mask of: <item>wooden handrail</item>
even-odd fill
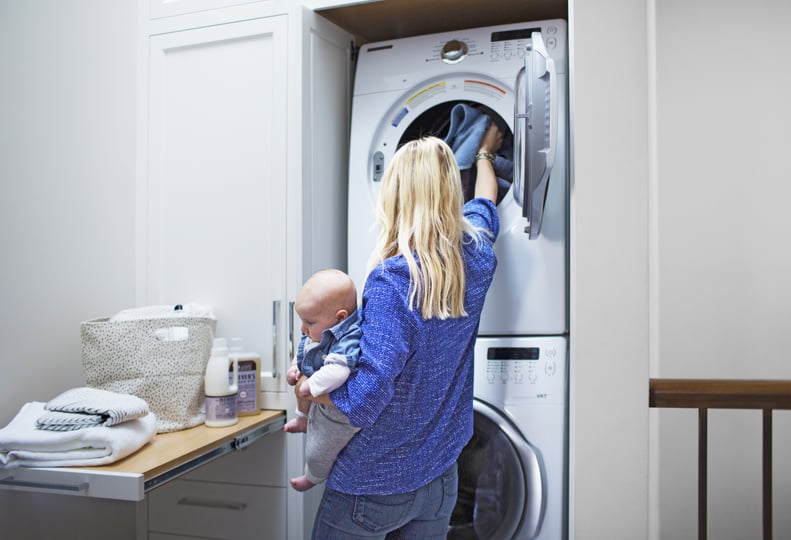
[[[772,540],[772,411],[776,409],[791,409],[791,380],[735,380],[713,379],[649,379],[649,407],[662,408],[693,408],[698,410],[698,540],[705,540],[707,536],[707,453],[708,428],[707,413],[709,408],[724,409],[758,409],[763,411],[762,469],[763,483],[763,540]]]
[[[772,409],[791,409],[791,380],[734,380],[712,379],[650,379],[649,407],[676,408]]]

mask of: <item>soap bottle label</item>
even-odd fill
[[[205,400],[206,418],[207,421],[220,421],[233,420],[237,418],[237,394],[229,394],[231,395],[212,397],[214,396],[206,396]]]
[[[253,360],[238,360],[238,388],[237,409],[239,414],[248,414],[258,412],[258,376],[257,363]],[[229,381],[232,376],[229,372]]]

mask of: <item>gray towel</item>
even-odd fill
[[[68,431],[97,426],[111,426],[146,416],[149,412],[149,406],[144,400],[134,395],[118,393],[90,387],[82,387],[68,390],[50,401],[44,406],[46,412],[39,417],[36,422],[36,428],[54,431]]]

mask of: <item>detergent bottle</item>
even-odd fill
[[[225,338],[215,338],[213,344],[205,375],[205,425],[211,427],[222,427],[238,423],[237,403],[238,381],[238,361],[229,357],[229,352]],[[232,366],[232,377],[229,377],[229,366]]]
[[[242,338],[235,337],[231,338],[230,357],[238,362],[238,385],[237,412],[239,416],[260,414],[260,397],[261,359],[257,353],[244,351]],[[232,376],[229,369],[229,381]]]

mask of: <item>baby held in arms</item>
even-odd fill
[[[295,309],[302,321],[302,336],[294,359],[287,373],[287,382],[294,387],[305,376],[297,391],[297,415],[284,426],[285,432],[306,432],[306,461],[304,475],[291,479],[290,484],[297,490],[304,491],[326,480],[338,454],[359,429],[350,425],[348,418],[334,406],[311,401],[307,398],[327,394],[343,385],[355,367],[359,354],[360,328],[357,307],[357,290],[351,278],[341,270],[329,269],[317,272],[306,281],[296,298]]]

